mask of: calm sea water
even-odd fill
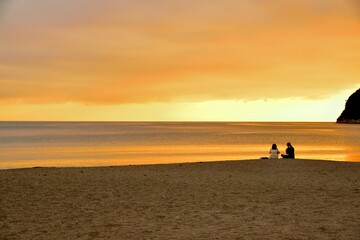
[[[0,168],[10,168],[44,166],[93,166],[139,164],[229,160],[256,159],[263,156],[267,156],[272,143],[276,143],[281,153],[285,153],[286,144],[289,140],[296,149],[296,158],[309,159],[346,161],[360,161],[360,125],[352,125],[329,123],[277,123],[235,122],[220,123],[206,122],[0,122]]]

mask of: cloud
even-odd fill
[[[3,11],[5,11],[5,7],[8,2],[7,0],[0,0],[0,25],[1,23],[1,19]]]
[[[197,101],[239,99],[247,100],[269,98],[301,97],[310,98],[330,95],[357,84],[359,80],[360,32],[360,21],[354,7],[354,1],[321,0],[317,1],[267,1],[263,0],[231,1],[208,1],[206,5],[198,1],[108,1],[104,2],[79,0],[65,5],[63,1],[49,1],[41,0],[27,1],[15,0],[7,5],[0,31],[0,102],[56,103],[69,102],[79,102],[91,104],[107,104],[181,101],[186,102]]]

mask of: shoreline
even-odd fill
[[[63,169],[80,168],[107,168],[118,167],[141,166],[155,166],[160,165],[158,166],[167,165],[177,165],[182,164],[180,165],[189,164],[199,164],[216,163],[239,162],[246,162],[261,161],[259,162],[270,161],[311,161],[343,163],[349,163],[360,164],[360,161],[347,161],[341,160],[319,159],[307,159],[303,158],[289,159],[284,159],[281,158],[277,159],[251,159],[229,160],[217,160],[205,161],[183,162],[155,163],[141,164],[143,163],[135,164],[110,165],[99,165],[77,166],[36,166],[26,167],[4,168],[0,168],[0,171],[14,170],[29,169],[35,169],[39,168],[44,169],[49,168],[54,169],[52,168],[60,169],[65,168]]]
[[[0,172],[0,231],[5,239],[203,239],[356,239],[359,235],[360,224],[358,220],[360,215],[360,163],[310,160],[247,160],[147,165],[136,165],[97,167],[81,167],[57,168],[41,167],[5,170]]]

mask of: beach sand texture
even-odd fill
[[[84,168],[40,168],[5,170],[0,170],[0,239],[237,239],[360,239],[360,163],[292,160],[257,160],[183,164]]]

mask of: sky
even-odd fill
[[[71,0],[0,0],[0,121],[16,120],[25,121],[192,121],[335,121],[343,109],[347,98],[360,87],[360,0],[209,0],[205,1],[139,0]]]

